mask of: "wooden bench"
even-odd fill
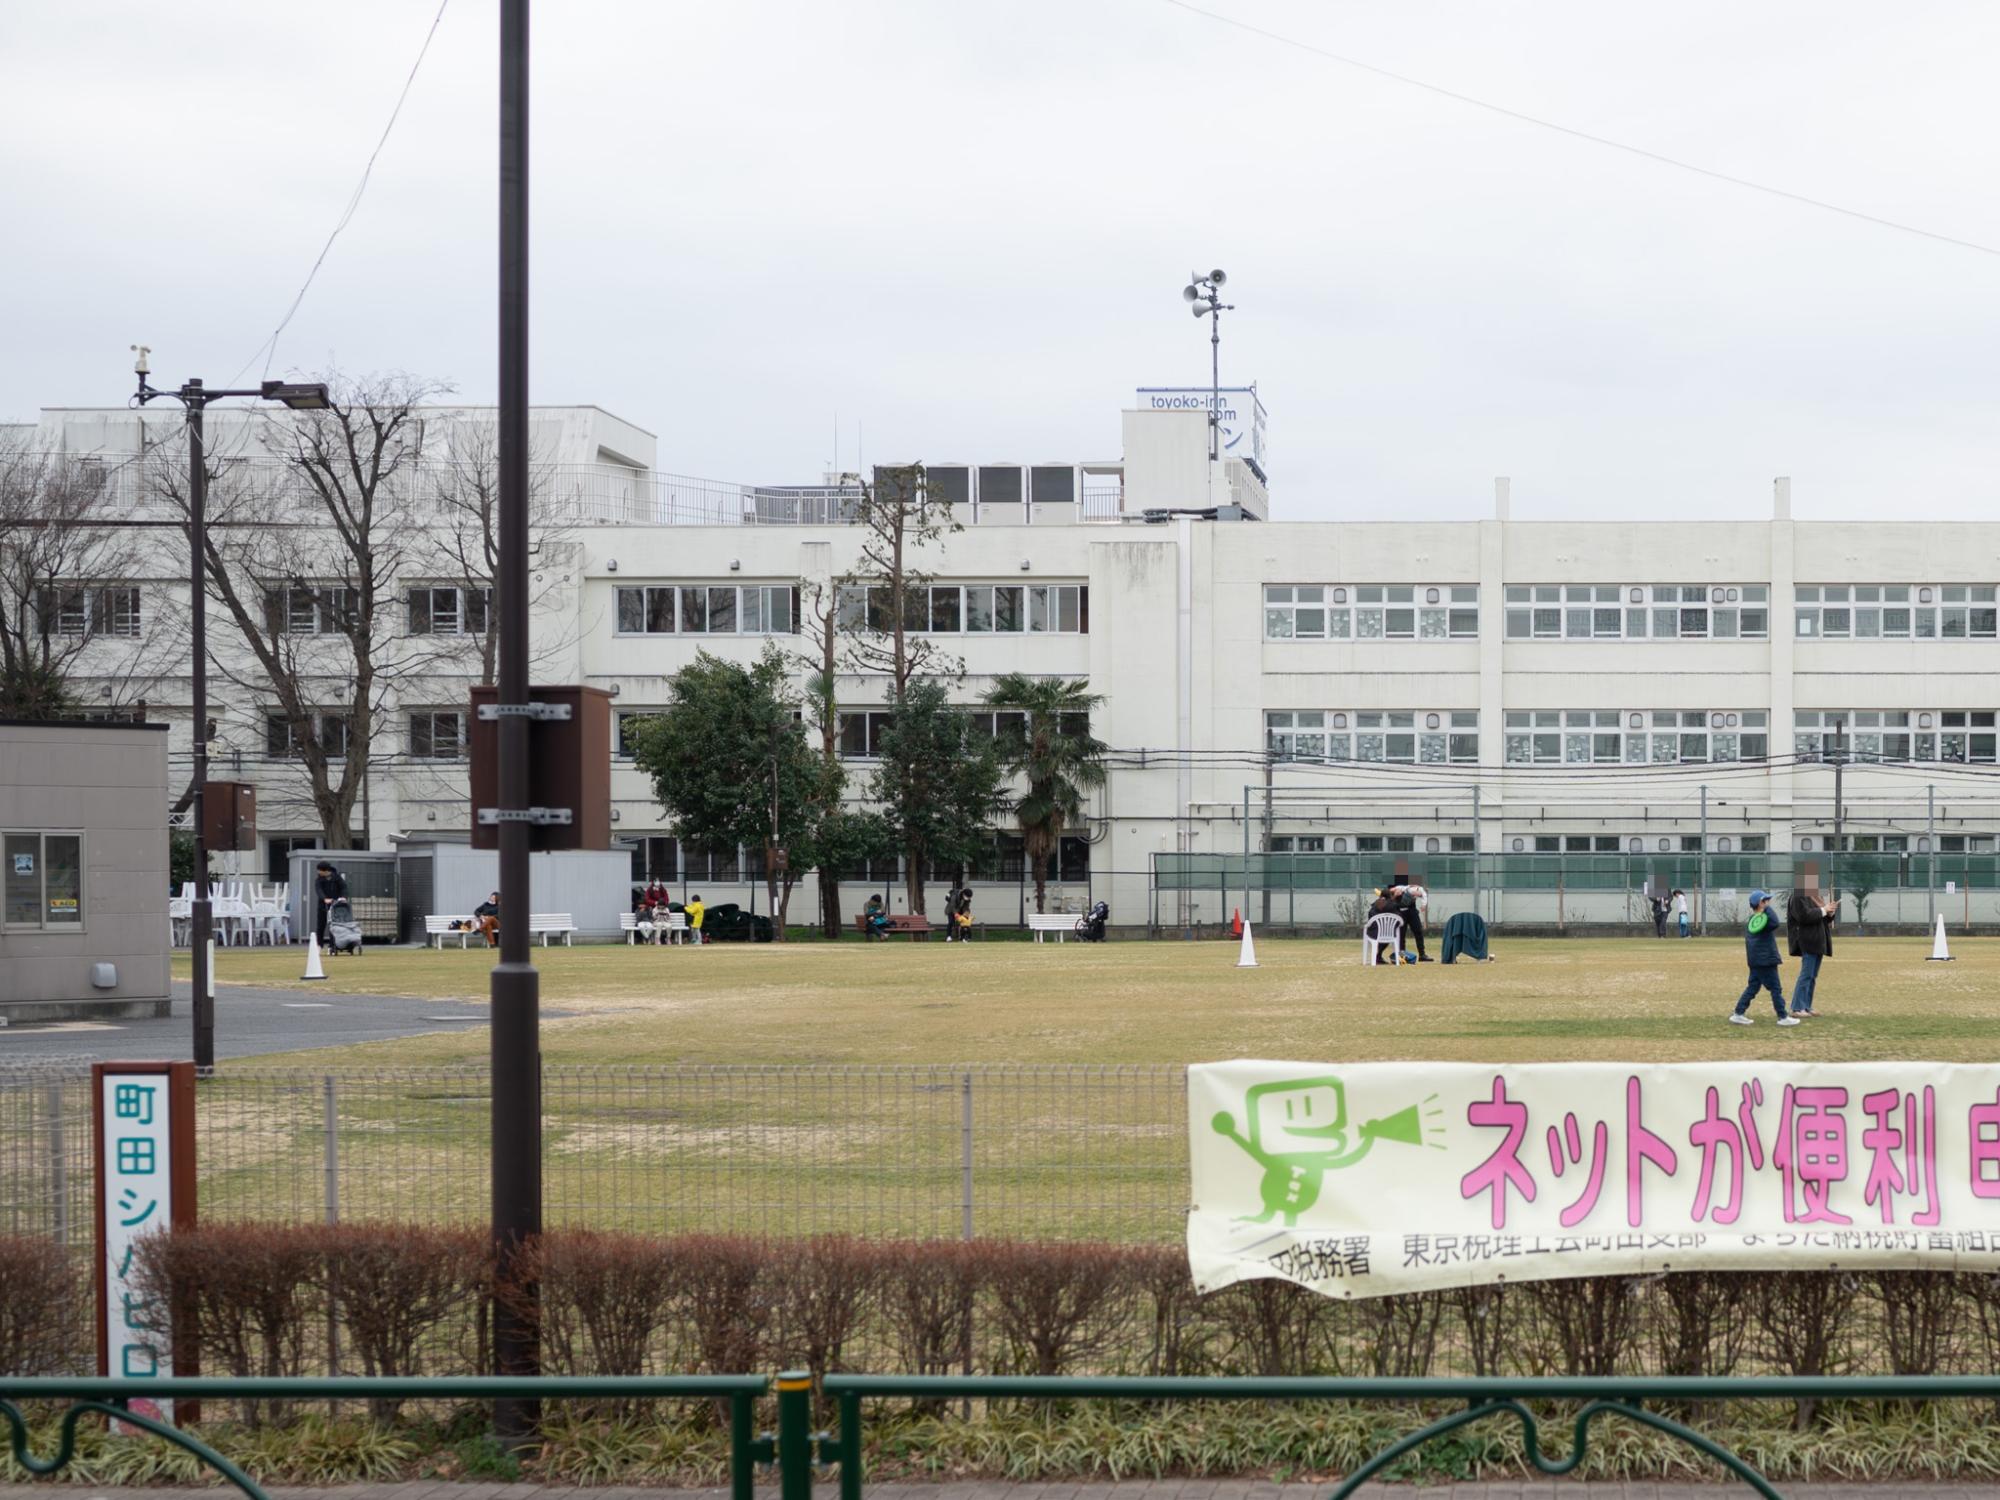
[[[641,922],[639,913],[629,911],[620,914],[620,928],[628,936],[628,945],[635,945],[640,935],[650,933],[653,941],[657,942],[660,935],[664,934],[670,944],[677,944],[685,939],[689,931],[688,921],[684,912],[664,913],[656,919],[650,929]]]
[[[1046,933],[1054,933],[1060,942],[1066,941],[1067,936],[1076,933],[1079,919],[1076,915],[1063,913],[1028,913],[1026,919],[1028,928],[1034,935],[1034,941],[1041,944]]]
[[[543,947],[547,947],[550,936],[560,936],[566,946],[572,946],[571,939],[577,928],[570,913],[530,913],[528,929],[530,936],[539,936]]]
[[[927,917],[920,914],[888,914],[886,918],[885,935],[907,934],[914,940],[928,937],[933,929]],[[872,935],[866,912],[855,916],[856,929],[864,936]]]
[[[434,941],[440,951],[445,940],[454,937],[459,940],[462,949],[467,948],[469,937],[481,935],[473,924],[474,919],[469,915],[443,915],[426,915],[424,919],[427,942]],[[464,924],[456,927],[452,924]]]

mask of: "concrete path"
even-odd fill
[[[1332,1485],[1219,1480],[1148,1480],[1118,1483],[1014,1484],[1002,1481],[969,1481],[928,1485],[884,1483],[866,1486],[867,1500],[1326,1500]],[[725,1489],[588,1488],[449,1481],[415,1481],[399,1484],[312,1488],[273,1486],[272,1500],[729,1500]],[[1424,1486],[1370,1484],[1358,1493],[1373,1500],[1728,1500],[1755,1494],[1746,1485],[1565,1482],[1542,1480]],[[1789,1500],[2000,1500],[2000,1485],[1804,1483],[1779,1487]],[[0,1500],[50,1500],[54,1494],[73,1500],[187,1500],[185,1488],[113,1489],[72,1485],[44,1486],[0,1486]],[[836,1492],[833,1483],[822,1477],[817,1492],[829,1497]],[[778,1493],[760,1486],[760,1499]]]
[[[426,1033],[485,1026],[487,1007],[458,1001],[341,993],[322,988],[274,989],[220,983],[217,988],[216,1043],[219,1060],[307,1049],[335,1048]],[[0,1028],[0,1061],[60,1063],[102,1060],[182,1060],[191,1056],[190,990],[185,982],[175,982],[172,1018],[160,1019],[25,1024]],[[544,1019],[559,1018],[562,1012],[543,1010]]]

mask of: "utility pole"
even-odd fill
[[[1936,882],[1938,860],[1937,839],[1935,824],[1935,785],[1931,784],[1927,786],[1927,907],[1926,930],[1934,929],[1936,918]]]
[[[499,498],[497,592],[499,651],[497,692],[498,812],[497,843],[502,912],[500,960],[490,979],[491,1231],[497,1285],[504,1290],[494,1305],[494,1373],[531,1378],[540,1374],[539,1288],[527,1271],[542,1228],[541,1096],[538,975],[532,961],[527,920],[530,906],[530,729],[528,448],[529,160],[529,0],[500,0],[498,411]],[[533,1440],[540,1418],[538,1402],[509,1398],[494,1402],[495,1436],[509,1449]]]
[[[1844,825],[1843,773],[1847,760],[1843,720],[1836,721],[1833,748],[1828,758],[1834,769],[1833,847],[1829,857],[1829,882],[1833,901],[1837,910],[1840,900],[1840,889],[1838,877],[1839,862],[1844,845],[1843,831]]]
[[[1708,878],[1708,788],[1704,783],[1700,789],[1700,848],[1698,858],[1698,877],[1696,927],[1699,934],[1705,937],[1705,915]]]
[[[1269,856],[1271,851],[1274,815],[1274,757],[1267,744],[1264,759],[1262,846],[1264,854],[1260,924],[1268,928],[1271,921],[1272,901]]]

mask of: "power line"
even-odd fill
[[[369,182],[374,167],[391,134],[450,0],[441,1],[378,141],[368,157],[361,178],[288,309],[273,332],[227,384],[233,386],[261,355],[265,356],[263,373],[267,376],[276,355],[278,340],[301,305],[335,241],[355,215]]]
[[[1881,227],[1993,256],[2000,256],[2000,248],[1918,227],[1700,165],[1491,102],[1357,59],[1183,0],[1161,0],[1164,4],[1333,62],[1520,122],[1638,157],[1699,176]]]

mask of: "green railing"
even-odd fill
[[[269,1500],[262,1488],[242,1469],[194,1435],[129,1407],[132,1401],[447,1399],[537,1402],[585,1398],[698,1399],[728,1402],[732,1500],[751,1500],[755,1462],[770,1461],[770,1443],[755,1432],[755,1402],[767,1392],[771,1382],[764,1376],[590,1377],[298,1378],[182,1377],[155,1379],[34,1377],[0,1377],[0,1418],[5,1420],[14,1461],[39,1478],[66,1468],[75,1453],[77,1424],[86,1415],[99,1415],[145,1430],[195,1456],[253,1500]],[[67,1403],[55,1453],[40,1458],[29,1451],[29,1431],[20,1405],[25,1402]]]
[[[763,1376],[464,1378],[182,1378],[146,1380],[56,1377],[0,1379],[0,1405],[15,1460],[34,1476],[52,1476],[74,1457],[77,1422],[89,1414],[115,1418],[191,1453],[253,1500],[268,1500],[254,1478],[193,1435],[129,1407],[133,1399],[230,1400],[470,1399],[538,1402],[580,1398],[705,1399],[729,1404],[731,1500],[751,1500],[756,1465],[776,1464],[783,1500],[810,1500],[816,1469],[837,1467],[841,1500],[862,1500],[865,1476],[863,1402],[871,1397],[950,1400],[1284,1401],[1454,1404],[1457,1408],[1390,1444],[1343,1478],[1330,1500],[1342,1500],[1394,1462],[1440,1436],[1499,1415],[1520,1421],[1525,1460],[1551,1478],[1572,1473],[1584,1461],[1594,1420],[1608,1414],[1663,1432],[1714,1460],[1769,1500],[1781,1500],[1779,1491],[1748,1462],[1681,1420],[1648,1408],[1647,1403],[1864,1400],[1917,1402],[2000,1397],[2000,1376],[1806,1377],[1590,1377],[1382,1378],[916,1376],[826,1375],[820,1386],[839,1414],[837,1432],[814,1430],[813,1377],[789,1371],[776,1378],[778,1425],[775,1435],[755,1431],[755,1404],[773,1385]],[[21,1402],[67,1403],[55,1454],[40,1458],[30,1452]],[[1567,1453],[1552,1458],[1540,1447],[1540,1421],[1528,1402],[1575,1402]]]
[[[779,1430],[777,1444],[783,1500],[811,1500],[811,1461],[838,1465],[842,1500],[863,1500],[863,1400],[868,1398],[1108,1400],[1157,1402],[1244,1401],[1449,1402],[1463,1406],[1387,1446],[1344,1478],[1331,1500],[1342,1500],[1397,1459],[1448,1433],[1494,1416],[1511,1415],[1522,1423],[1524,1456],[1537,1471],[1552,1477],[1572,1473],[1584,1459],[1594,1419],[1607,1413],[1664,1432],[1708,1456],[1770,1500],[1782,1500],[1778,1490],[1750,1464],[1690,1426],[1646,1407],[1645,1402],[1860,1399],[1917,1401],[2000,1396],[2000,1377],[1829,1377],[1385,1378],[877,1376],[828,1374],[822,1388],[839,1412],[837,1434],[811,1432],[811,1379],[801,1371],[778,1376]],[[1538,1419],[1528,1401],[1581,1402],[1571,1421],[1570,1450],[1556,1459],[1541,1452]]]

